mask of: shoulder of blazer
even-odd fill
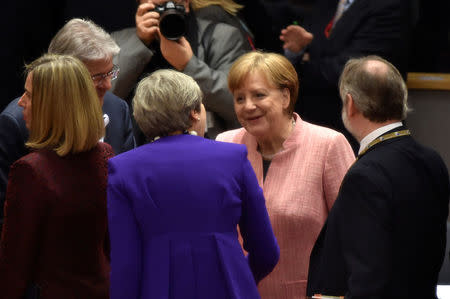
[[[104,113],[112,113],[114,109],[117,112],[116,110],[128,110],[128,105],[124,100],[119,97],[108,91],[105,95],[104,97],[104,101],[102,109]]]

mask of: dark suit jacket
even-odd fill
[[[107,178],[107,160],[113,156],[112,149],[108,144],[101,142],[90,151],[59,157],[54,151],[46,149],[34,151],[12,164],[5,206],[5,219],[0,246],[0,298],[21,298],[28,284],[35,283],[41,287],[41,297],[48,299],[59,299],[92,298],[105,299],[109,298],[109,264],[107,236],[106,192]]]
[[[341,101],[338,91],[338,80],[345,64],[349,58],[375,54],[381,56],[394,64],[401,72],[406,73],[406,63],[408,44],[408,26],[409,0],[355,0],[351,6],[346,10],[335,26],[329,38],[325,36],[324,31],[327,25],[333,17],[336,11],[338,0],[319,0],[316,4],[315,11],[312,15],[310,20],[305,21],[305,28],[314,34],[314,39],[307,49],[310,56],[310,61],[296,64],[300,80],[299,99],[297,103],[296,110],[304,120],[336,129],[342,132],[347,133],[341,121]]]
[[[28,138],[28,133],[22,113],[22,108],[17,105],[19,97],[10,103],[0,115],[0,230],[3,217],[3,204],[5,196],[9,170],[10,166],[17,160],[30,152],[24,145]],[[104,141],[110,144],[116,154],[129,150],[135,147],[129,110],[126,102],[109,92],[104,96],[103,111],[109,118],[109,123],[106,127],[106,132]]]
[[[419,144],[411,136],[403,136],[378,143],[363,155],[350,169],[344,179],[337,199],[311,253],[307,292],[309,296],[318,293],[329,295],[345,295],[349,298],[436,298],[436,287],[439,271],[443,261],[446,242],[446,223],[448,214],[449,194],[449,179],[446,167],[440,156],[434,151]]]

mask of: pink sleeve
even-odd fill
[[[326,158],[325,167],[323,175],[323,180],[325,197],[329,212],[337,197],[341,183],[347,171],[354,162],[355,158],[352,148],[346,139],[342,134],[332,136],[330,140]]]

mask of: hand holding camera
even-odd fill
[[[138,8],[135,16],[136,26],[136,33],[139,38],[145,45],[149,46],[155,39],[158,35],[159,22],[160,16],[158,12],[154,11],[155,5],[151,1],[145,2],[140,4]]]
[[[136,25],[138,37],[148,46],[153,41],[156,36],[157,27],[159,27],[161,34],[170,40],[178,40],[186,33],[186,13],[184,5],[171,1],[164,2],[159,4],[149,1],[140,4],[136,14]]]
[[[185,37],[182,37],[177,40],[168,40],[161,32],[160,37],[160,44],[161,52],[164,57],[173,67],[179,71],[183,71],[186,66],[192,57],[193,55],[193,51],[189,43]]]

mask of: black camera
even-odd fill
[[[185,34],[186,30],[186,14],[184,5],[177,4],[172,1],[169,1],[161,5],[156,6],[154,10],[160,14],[160,20],[159,25],[160,31],[164,37],[170,40],[177,40]]]

